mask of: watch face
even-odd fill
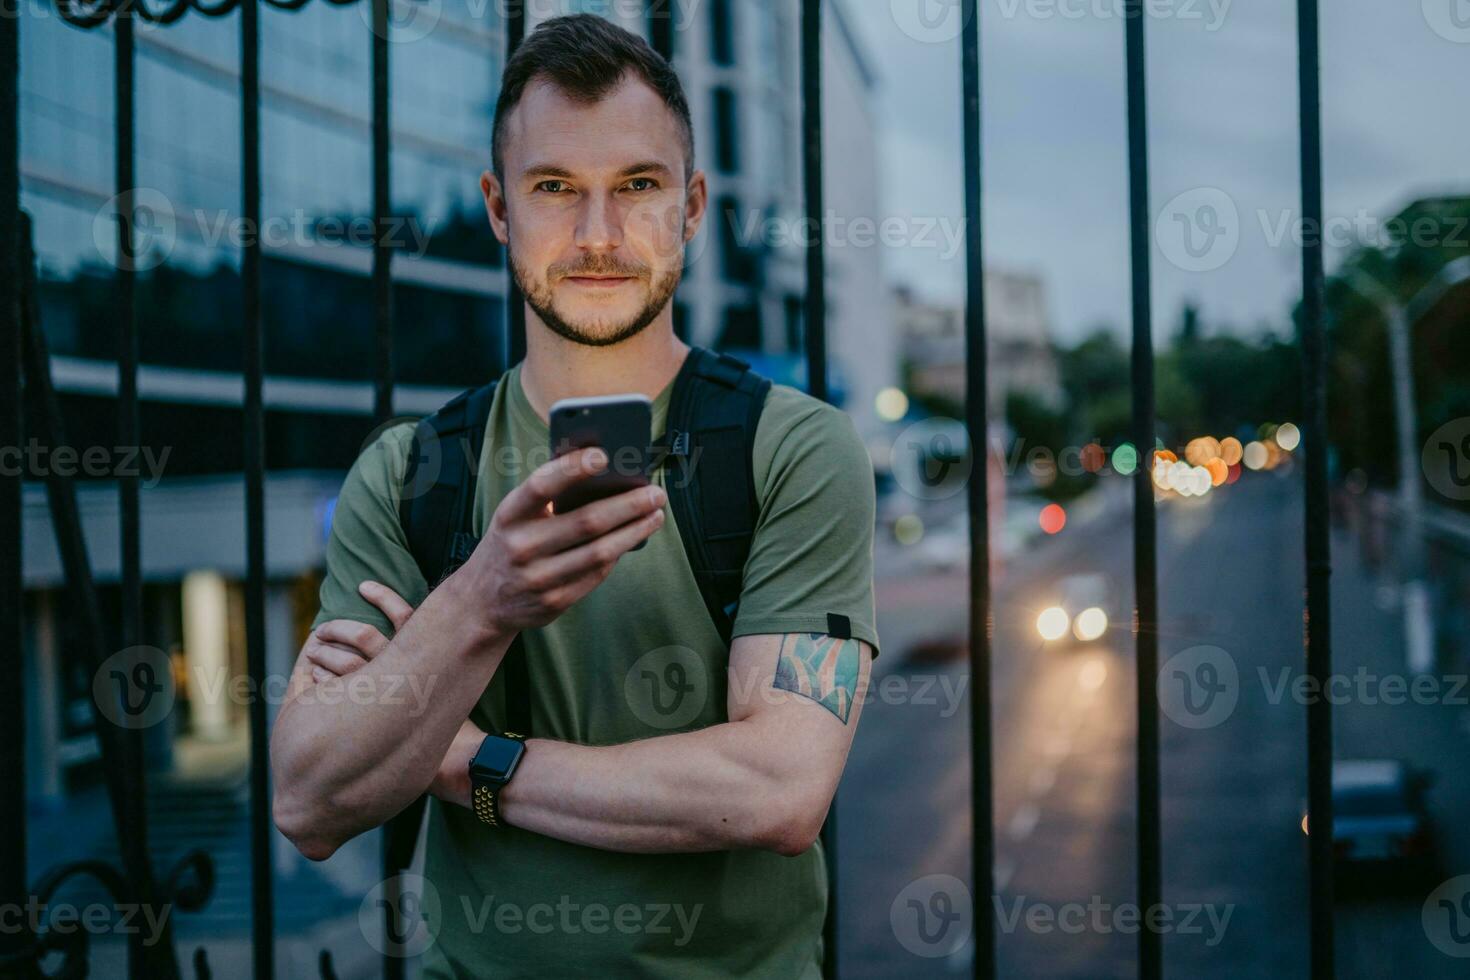
[[[524,749],[523,743],[517,740],[491,735],[484,739],[473,760],[472,767],[491,779],[502,780],[507,779]]]

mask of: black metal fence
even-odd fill
[[[28,876],[26,856],[21,548],[22,474],[0,476],[0,772],[0,903],[23,907],[29,895],[47,897],[73,875],[93,875],[120,901],[194,909],[208,901],[214,875],[208,854],[195,852],[159,880],[149,861],[142,739],[93,708],[123,868],[88,859]],[[36,304],[29,224],[19,208],[18,57],[23,20],[8,2],[0,21],[0,334],[0,445],[21,445],[27,422],[46,440],[60,440],[60,420]],[[60,17],[82,29],[114,24],[117,192],[134,189],[134,19],[162,27],[193,13],[215,19],[239,11],[243,220],[258,228],[261,210],[259,0],[176,0],[156,5],[119,0],[55,0]],[[1304,425],[1306,465],[1306,660],[1309,675],[1322,685],[1330,672],[1329,564],[1322,244],[1319,238],[1303,247]],[[1135,475],[1134,552],[1136,611],[1138,905],[1147,909],[1162,898],[1157,700],[1158,602],[1154,501],[1150,466],[1140,464]],[[1132,432],[1141,451],[1155,446],[1143,0],[1125,0],[1133,351]],[[242,255],[247,574],[246,587],[247,670],[255,691],[265,682],[265,461],[260,240],[252,235]],[[983,895],[993,892],[990,572],[987,467],[981,464],[969,484],[973,880]],[[986,324],[983,280],[980,25],[976,0],[963,0],[962,71],[968,286],[966,316],[966,425],[983,446],[986,427]],[[392,416],[394,378],[389,119],[389,0],[360,0],[372,4],[373,288],[376,342],[373,410],[380,421]],[[1330,702],[1316,698],[1307,715],[1311,901],[1311,976],[1333,976]],[[257,696],[250,701],[250,813],[253,961],[257,979],[275,974],[266,703]],[[1317,0],[1297,0],[1303,217],[1321,226],[1322,189]],[[823,213],[821,87],[822,0],[800,0],[803,171],[807,218],[818,227]],[[70,592],[91,643],[87,654],[95,668],[107,654],[72,484],[55,475],[47,489]],[[118,439],[123,446],[138,444],[138,334],[133,270],[126,260],[117,262]],[[123,636],[129,647],[142,641],[138,481],[120,476]],[[64,952],[63,975],[81,976],[86,968],[85,939],[0,930],[0,970],[7,976],[39,977],[42,956]],[[823,236],[813,235],[806,255],[805,342],[810,392],[827,398]],[[129,969],[133,977],[166,978],[181,976],[173,943],[166,931],[158,943],[130,942]],[[996,976],[995,919],[977,916],[975,976]],[[508,364],[524,355],[524,308],[512,282],[509,292]],[[402,819],[384,838],[385,879],[407,864],[403,836],[418,829]],[[1147,928],[1139,931],[1139,976],[1162,976],[1161,936]],[[507,55],[525,35],[525,5],[509,0],[504,8]],[[118,256],[133,256],[132,213],[118,208]],[[672,26],[652,16],[654,45],[672,54]],[[834,886],[826,936],[833,951],[837,892]],[[309,0],[263,0],[282,11],[301,9]],[[404,960],[386,956],[385,975],[402,976]],[[209,975],[202,949],[193,956],[197,976]],[[332,976],[330,953],[322,953],[321,973]],[[827,975],[836,975],[837,955],[827,956]],[[835,819],[824,836],[835,848]]]

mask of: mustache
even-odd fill
[[[587,276],[614,276],[640,278],[648,277],[648,268],[641,265],[627,264],[608,258],[602,257],[569,264],[552,265],[548,270],[548,278],[557,278]]]

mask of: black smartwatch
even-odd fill
[[[525,751],[524,736],[508,732],[502,735],[490,734],[485,737],[469,765],[473,810],[481,821],[493,827],[505,826],[500,814],[498,798],[500,791],[513,775]]]

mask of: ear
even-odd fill
[[[503,245],[508,245],[508,205],[502,184],[492,171],[487,170],[482,173],[479,183],[486,203],[487,214],[491,228],[497,239]]]
[[[684,238],[686,243],[695,237],[707,212],[708,200],[708,191],[705,173],[701,170],[697,170],[691,175],[686,193],[685,218],[685,231]]]

